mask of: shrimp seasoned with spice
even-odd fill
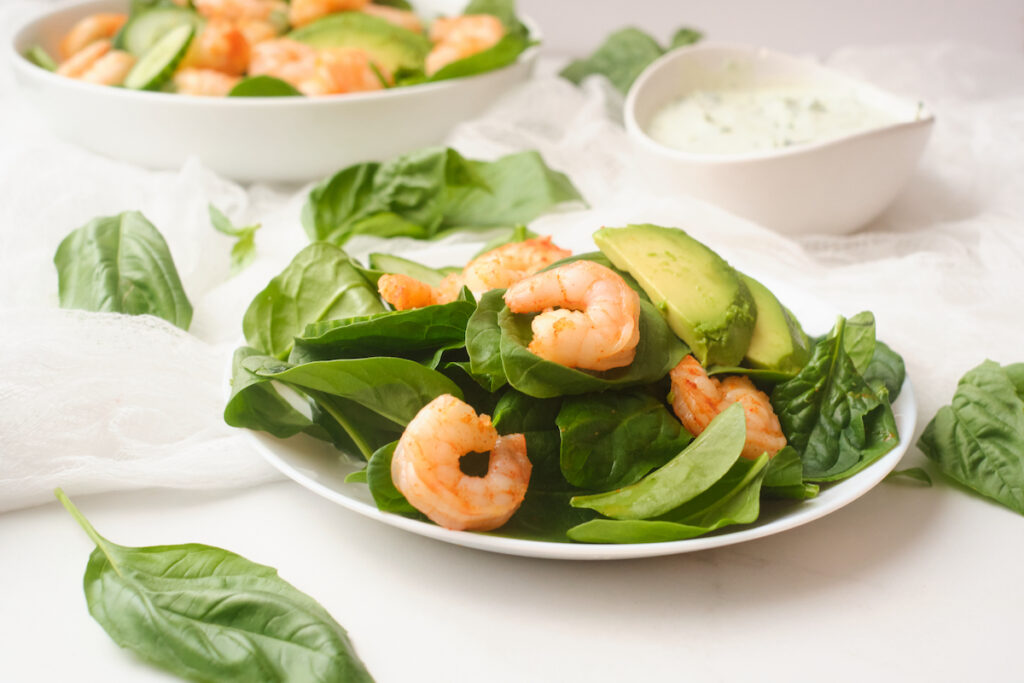
[[[741,455],[749,459],[757,459],[763,452],[773,456],[785,446],[787,442],[767,395],[757,389],[748,377],[739,375],[727,377],[720,381],[707,375],[704,369],[692,355],[688,355],[670,372],[671,384],[670,398],[674,411],[686,429],[695,435],[700,434],[719,413],[734,403],[740,403],[745,413],[747,437]]]
[[[258,43],[252,46],[249,76],[266,75],[281,79],[298,88],[300,84],[314,77],[316,67],[317,53],[315,48],[287,38],[279,38]]]
[[[453,396],[445,394],[438,397],[421,409],[405,429],[395,450],[391,466],[391,476],[396,487],[411,504],[440,526],[455,530],[490,530],[502,526],[521,505],[529,484],[532,466],[527,456],[525,436],[521,434],[499,436],[488,415],[477,415],[473,408]],[[467,475],[460,469],[460,457],[473,452],[490,454],[488,470],[484,477]]]
[[[491,289],[505,288],[537,272],[547,266],[571,255],[570,251],[552,244],[550,235],[506,244],[485,253],[471,261],[464,269],[465,284],[477,295]]]
[[[385,83],[381,80],[391,81],[391,75],[372,61],[369,53],[359,48],[350,47],[346,48],[326,48],[318,51],[313,77],[300,83],[299,89],[308,95],[336,94],[354,92],[363,92],[384,89]]]
[[[267,20],[274,12],[287,13],[289,4],[280,0],[193,0],[196,11],[205,18],[233,21],[252,20]]]
[[[241,79],[237,76],[233,76],[216,70],[208,69],[185,68],[177,71],[173,77],[176,92],[180,94],[198,96],[226,96]]]
[[[100,40],[92,43],[78,52],[59,66],[57,73],[67,77],[102,85],[120,85],[136,62],[135,57],[125,51],[111,50],[111,44],[109,40]]]
[[[210,69],[236,76],[244,74],[249,67],[251,51],[249,43],[244,34],[230,21],[218,19],[211,19],[191,43],[182,62],[182,68]]]
[[[60,42],[59,47],[59,53],[62,59],[67,60],[86,47],[98,41],[112,39],[126,22],[128,14],[118,13],[100,13],[87,16],[76,23]]]
[[[300,27],[324,16],[338,12],[363,10],[370,0],[291,0],[288,12],[289,23],[294,27]]]
[[[620,276],[609,268],[591,261],[581,260],[533,275],[509,287],[504,296],[505,303],[513,313],[541,312],[532,322],[533,338],[528,347],[531,352],[550,361],[570,367],[602,371],[629,365],[633,361],[639,339],[639,296]]]
[[[498,43],[505,34],[504,26],[497,17],[487,14],[479,14],[436,19],[431,26],[430,37],[435,44],[426,59],[426,75],[432,75],[448,64],[483,51]]]
[[[398,310],[406,310],[433,305],[448,303],[455,300],[463,284],[462,278],[460,274],[453,273],[446,276],[436,288],[410,276],[402,274],[383,274],[378,281],[378,290],[384,300]]]

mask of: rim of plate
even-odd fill
[[[245,430],[253,446],[269,463],[288,477],[309,490],[350,510],[393,527],[452,544],[479,550],[533,558],[567,560],[598,560],[635,559],[685,553],[730,545],[765,537],[807,524],[852,503],[872,489],[894,469],[909,447],[918,414],[911,380],[906,376],[899,396],[893,405],[900,441],[896,447],[877,461],[848,479],[832,484],[814,499],[792,502],[793,510],[772,521],[762,524],[738,525],[710,535],[676,541],[634,544],[598,544],[528,540],[471,532],[450,530],[433,524],[381,511],[371,504],[322,483],[292,464],[282,454],[294,449],[289,440],[278,439],[264,432]],[[228,371],[228,396],[230,392],[230,365]]]

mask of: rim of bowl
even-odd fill
[[[696,52],[720,51],[732,51],[801,65],[812,69],[829,78],[856,88],[871,90],[893,101],[912,106],[911,100],[894,94],[869,82],[856,79],[824,65],[772,49],[735,43],[713,42],[678,48],[667,53],[647,66],[628,91],[624,105],[624,122],[629,136],[654,152],[677,160],[715,165],[758,161],[802,155],[857,140],[889,134],[895,131],[934,125],[935,115],[923,100],[917,100],[920,112],[914,120],[897,122],[882,126],[853,132],[816,142],[810,142],[783,148],[741,153],[720,154],[688,152],[670,147],[653,139],[636,119],[635,110],[640,94],[654,74],[666,64]]]
[[[503,67],[478,74],[434,82],[368,92],[342,93],[309,97],[256,96],[248,97],[218,97],[178,96],[174,93],[167,93],[98,85],[59,75],[37,66],[18,50],[18,44],[23,41],[24,34],[44,24],[56,14],[82,6],[95,4],[97,0],[70,0],[55,5],[27,18],[13,32],[7,46],[13,68],[25,70],[33,76],[58,87],[85,89],[90,93],[105,92],[112,97],[158,101],[174,106],[197,106],[227,108],[274,107],[320,107],[345,102],[360,102],[408,97],[415,93],[423,93],[457,87],[460,83],[497,74],[519,64],[534,60],[539,50],[543,36],[536,22],[528,16],[519,15],[518,19],[527,27],[532,44],[517,57],[516,61]]]

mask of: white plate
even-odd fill
[[[30,63],[22,54],[37,43],[55,55],[57,42],[78,19],[96,12],[126,11],[128,0],[90,0],[59,4],[15,30],[9,57],[22,92],[59,137],[111,158],[159,169],[178,169],[190,156],[196,156],[218,173],[240,181],[315,181],[353,163],[385,159],[440,142],[456,124],[479,115],[503,94],[528,78],[539,49],[531,46],[507,67],[475,76],[382,91],[306,98],[224,98],[180,96],[95,85],[53,74]],[[461,0],[420,0],[414,3],[425,15],[456,10]],[[521,17],[536,41],[540,32],[527,18]]]
[[[344,482],[345,477],[361,466],[348,461],[329,444],[304,435],[282,440],[262,432],[248,432],[254,446],[273,466],[309,490],[360,514],[410,532],[458,545],[505,554],[552,559],[593,560],[638,558],[683,553],[734,544],[767,536],[808,523],[853,502],[878,484],[898,463],[907,449],[914,430],[917,410],[909,377],[893,407],[901,443],[880,459],[851,478],[822,488],[818,497],[804,502],[793,501],[765,510],[755,524],[730,527],[710,535],[679,541],[639,544],[587,544],[532,541],[450,530],[431,524],[378,510],[365,484]],[[763,282],[798,316],[808,329],[823,331],[834,317],[820,301],[765,278]]]

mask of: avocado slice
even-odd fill
[[[680,229],[645,224],[616,228],[602,228],[593,235],[596,244],[618,269],[629,271],[665,316],[672,330],[690,346],[692,352],[703,365],[738,365],[746,353],[755,324],[756,310],[753,296],[736,271],[715,252]]]
[[[761,283],[747,275],[740,273],[741,277],[753,296],[756,306],[757,316],[753,332],[745,358],[748,365],[754,368],[775,370],[788,374],[796,374],[808,361],[811,353],[810,341],[795,316],[783,306],[771,291]]]
[[[431,48],[429,39],[378,17],[353,11],[331,14],[289,33],[286,37],[319,49],[343,47],[354,47],[364,49],[377,64],[392,74],[399,70],[423,71],[425,59]]]

